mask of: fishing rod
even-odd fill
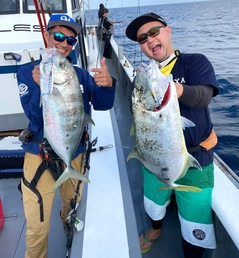
[[[47,47],[47,43],[44,37],[44,31],[47,25],[45,15],[45,11],[42,2],[42,0],[34,0],[34,3],[38,20],[40,27],[42,35],[43,40],[45,47]],[[46,11],[49,15],[51,18],[52,13],[50,9],[50,6],[46,4],[46,2],[45,1]]]
[[[42,3],[42,1],[36,0],[34,0],[34,4],[35,6],[36,12],[38,19],[42,35],[43,41],[46,48],[47,44],[47,43],[44,37],[44,29],[46,26],[46,22],[44,9]]]

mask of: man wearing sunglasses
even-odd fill
[[[185,258],[202,258],[205,248],[214,249],[216,245],[214,229],[211,206],[213,185],[214,187],[213,149],[216,139],[210,117],[208,106],[212,97],[216,96],[219,92],[214,70],[210,62],[204,55],[198,54],[189,54],[181,53],[173,48],[171,38],[171,29],[163,18],[154,13],[148,13],[138,17],[131,22],[126,29],[126,36],[130,39],[139,43],[142,51],[147,57],[156,61],[161,72],[166,75],[172,74],[176,86],[181,115],[192,121],[196,126],[192,128],[185,128],[184,135],[188,152],[196,158],[202,167],[202,171],[195,169],[189,169],[184,177],[177,181],[178,184],[196,186],[203,190],[198,193],[174,191],[175,193],[181,227],[183,249]],[[145,232],[139,237],[141,252],[145,253],[151,248],[155,240],[161,235],[163,220],[166,213],[166,209],[170,202],[170,198],[172,193],[172,189],[159,191],[157,190],[164,185],[148,170],[143,165],[144,191],[144,207],[152,223],[152,227]],[[203,148],[199,145],[206,140],[212,140],[207,148]]]
[[[17,76],[21,103],[25,113],[29,120],[29,126],[22,147],[26,151],[24,163],[24,175],[21,184],[23,199],[24,210],[27,224],[26,237],[26,251],[25,258],[32,258],[47,257],[48,239],[48,234],[50,227],[50,222],[51,212],[54,195],[52,188],[55,181],[55,172],[59,172],[63,162],[60,160],[49,145],[47,150],[51,155],[52,159],[46,164],[43,157],[43,152],[39,149],[43,140],[43,118],[42,109],[40,106],[40,69],[39,67],[40,59],[32,64],[28,64],[19,69]],[[96,73],[93,78],[86,70],[75,67],[82,93],[84,104],[85,112],[89,114],[90,110],[90,100],[95,110],[107,110],[113,107],[115,92],[115,80],[111,77],[105,64],[104,57],[101,62],[101,68],[92,68],[91,71]],[[45,31],[44,36],[48,47],[55,46],[63,56],[68,57],[77,41],[76,36],[80,33],[81,27],[72,18],[65,14],[56,14],[51,16]],[[60,215],[65,230],[69,233],[69,226],[66,222],[67,215],[72,210],[71,202],[76,196],[73,189],[77,189],[78,180],[74,179],[69,179],[60,186],[60,190],[62,201],[62,205]],[[72,167],[78,171],[84,172],[82,168],[84,147],[83,143],[86,139],[82,139],[75,153],[72,163]],[[80,202],[83,183],[81,183],[78,190],[79,194],[76,202]]]

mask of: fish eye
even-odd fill
[[[62,68],[66,67],[64,66],[66,65],[62,62],[59,62],[59,66]]]

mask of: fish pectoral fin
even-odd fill
[[[67,117],[67,108],[66,103],[64,98],[60,92],[55,86],[51,94],[52,99],[56,104],[56,105],[60,107],[62,111]]]
[[[90,180],[79,172],[74,169],[75,168],[70,167],[69,170],[67,167],[66,169],[58,179],[53,186],[52,190],[54,191],[64,182],[70,178],[74,178],[85,182],[90,183]]]
[[[171,186],[164,186],[159,188],[158,190],[164,190],[173,189],[177,191],[193,192],[200,192],[203,190],[197,187],[193,186],[182,185],[174,184]]]
[[[195,125],[192,121],[182,116],[181,117],[181,124],[184,131],[186,127],[194,127]]]

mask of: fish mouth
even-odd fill
[[[54,85],[58,86],[66,84],[70,81],[71,76],[72,75],[68,74],[68,77],[64,76],[59,76],[54,78],[54,82],[53,80]]]
[[[159,106],[158,106],[152,111],[155,112],[160,110],[168,104],[170,97],[170,92],[171,86],[169,82],[168,85],[167,89],[164,94],[163,98]]]
[[[67,83],[67,80],[63,80],[65,81],[58,82],[54,81],[54,85],[59,86]]]

